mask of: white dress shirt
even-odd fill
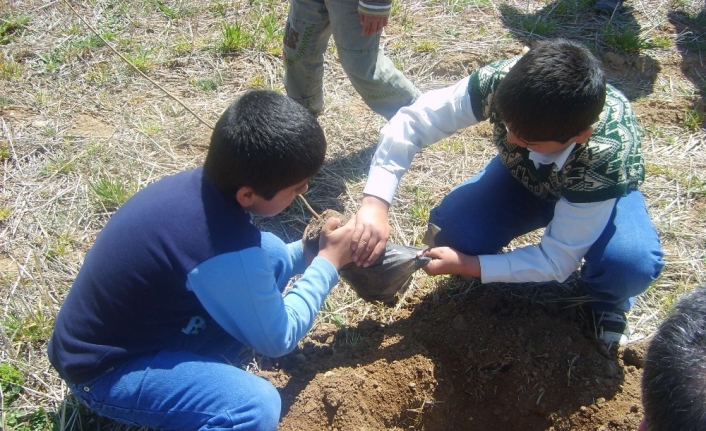
[[[473,113],[467,88],[469,78],[467,77],[454,85],[425,93],[413,105],[401,108],[382,130],[363,193],[375,196],[391,203],[400,181],[418,151],[464,128],[479,123]],[[538,244],[525,246],[501,254],[479,256],[482,282],[538,282],[555,280],[563,282],[580,266],[582,258],[604,230],[612,213],[616,199],[587,203],[571,203],[562,197],[556,204],[554,215]],[[553,164],[553,170],[561,170],[576,143],[557,153],[537,153],[530,150],[530,158],[536,166]]]

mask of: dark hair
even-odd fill
[[[238,97],[223,113],[215,126],[204,165],[204,174],[217,188],[228,194],[234,195],[240,187],[249,186],[257,194],[268,200],[275,196],[277,192],[300,182],[316,174],[323,164],[326,150],[326,141],[323,131],[314,116],[291,98],[271,90],[250,90]]]
[[[597,120],[603,108],[606,95],[605,78],[599,62],[586,47],[564,39],[557,39],[540,43],[521,58],[510,70],[498,86],[493,103],[503,121],[511,125],[512,130],[519,138],[529,141],[557,141],[563,143],[585,130]]]
[[[700,286],[687,295],[679,299],[672,314],[663,321],[649,345],[646,353],[642,381],[642,399],[647,427],[651,431],[694,431],[706,429],[706,286]]]

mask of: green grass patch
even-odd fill
[[[70,248],[73,243],[74,239],[73,235],[67,232],[62,232],[51,239],[50,245],[46,253],[47,258],[54,260],[58,259],[65,256],[68,252]]]
[[[432,205],[431,202],[431,197],[428,191],[419,187],[415,187],[413,190],[413,198],[412,205],[410,212],[413,223],[419,225],[427,225]]]
[[[55,160],[48,164],[41,170],[44,175],[59,174],[64,175],[68,174],[72,172],[76,166],[75,160]]]
[[[53,329],[54,321],[53,317],[45,314],[37,306],[30,315],[22,316],[12,313],[8,314],[2,323],[12,342],[19,345],[26,344],[44,343],[50,336]]]
[[[258,44],[258,49],[264,50],[271,54],[276,55],[281,52],[281,46],[284,33],[283,34],[284,27],[281,19],[275,12],[270,12],[263,15],[253,33],[260,36],[260,40]]]
[[[254,42],[254,35],[242,26],[239,22],[233,23],[223,23],[223,39],[221,43],[221,50],[227,52],[239,52],[244,50],[253,46]]]
[[[437,41],[421,41],[415,45],[414,50],[415,53],[426,53],[435,51],[439,46],[439,42]]]
[[[17,431],[58,431],[58,429],[53,422],[53,414],[48,414],[43,407],[29,413],[23,410],[10,408],[5,415],[5,424],[8,430]]]
[[[11,14],[0,17],[0,45],[4,45],[9,43],[16,37],[20,36],[22,32],[26,27],[30,20],[30,16],[23,14]]]
[[[22,391],[22,387],[24,383],[24,378],[22,373],[18,368],[11,364],[7,363],[0,363],[0,389],[2,390],[3,398],[2,406],[4,407],[8,406],[17,399]]]
[[[6,221],[10,217],[12,213],[12,209],[8,207],[0,207],[0,222],[2,222]]]
[[[686,128],[693,131],[696,131],[705,127],[706,125],[706,113],[698,108],[693,108],[686,111],[684,115],[684,119],[683,123]]]
[[[144,72],[150,69],[154,66],[153,54],[151,49],[144,49],[142,46],[138,46],[137,52],[125,54],[125,58],[140,71]]]
[[[637,54],[644,49],[649,49],[654,47],[653,43],[644,38],[640,31],[636,29],[630,28],[617,24],[608,23],[602,28],[601,33],[605,44],[612,49],[621,52],[633,54]]]
[[[213,92],[218,88],[219,84],[216,79],[198,79],[193,82],[195,87],[202,91],[207,92]]]
[[[249,82],[249,88],[266,88],[266,81],[264,76],[260,74],[257,74],[251,78]]]
[[[184,18],[195,15],[197,9],[191,5],[191,3],[187,1],[167,2],[160,0],[151,0],[151,4],[167,18],[171,20],[175,20]]]
[[[22,74],[23,68],[19,63],[15,62],[13,58],[9,58],[4,56],[2,52],[0,52],[0,79],[4,79],[9,80],[15,78],[19,78]]]
[[[61,67],[63,63],[63,59],[61,53],[57,50],[53,50],[52,52],[46,53],[38,53],[36,54],[40,61],[40,64],[45,72],[51,74],[58,72]]]
[[[520,17],[515,20],[517,28],[525,32],[544,37],[548,37],[553,34],[557,24],[557,22],[551,19],[538,17],[531,15],[524,17]]]
[[[116,210],[121,205],[135,192],[132,187],[119,179],[116,179],[105,176],[101,176],[96,181],[89,184],[90,189],[93,193],[102,208],[109,212]]]

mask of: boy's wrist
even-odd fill
[[[361,206],[364,206],[370,208],[374,208],[379,211],[383,211],[386,213],[389,211],[390,203],[379,197],[373,195],[365,194],[361,202]]]

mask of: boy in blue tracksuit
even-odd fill
[[[117,211],[96,238],[57,317],[49,348],[49,359],[76,396],[95,412],[125,423],[161,429],[199,430],[275,430],[279,421],[280,395],[269,382],[232,365],[245,345],[273,358],[291,352],[312,324],[329,291],[338,281],[337,269],[350,262],[351,222],[337,229],[337,220],[331,220],[323,227],[318,256],[306,256],[301,241],[287,244],[268,232],[261,232],[251,223],[251,215],[272,216],[286,208],[298,194],[307,191],[307,182],[323,165],[327,142],[314,116],[291,99],[275,92],[262,90],[246,92],[224,112],[215,127],[204,166],[164,178],[138,192]],[[303,273],[286,295],[281,295],[290,277]]]

